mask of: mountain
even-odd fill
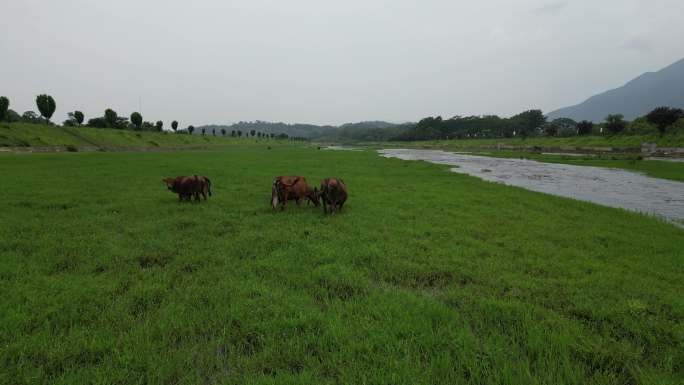
[[[570,118],[577,121],[586,120],[597,122],[603,121],[608,114],[623,114],[628,121],[644,115],[659,106],[666,106],[684,108],[684,59],[683,59],[657,72],[651,72],[645,73],[621,87],[593,96],[582,103],[574,106],[559,109],[546,115],[550,119],[563,118]]]
[[[218,132],[223,128],[229,133],[234,130],[247,133],[252,130],[268,134],[285,134],[291,137],[301,137],[310,138],[319,136],[335,128],[334,126],[321,126],[310,124],[302,124],[298,123],[292,124],[268,122],[256,120],[258,121],[246,122],[243,121],[229,125],[209,125],[197,127],[195,134],[201,133],[201,129],[206,129],[207,133],[214,129]]]
[[[300,123],[288,124],[280,122],[276,123],[257,120],[253,122],[240,122],[229,125],[208,125],[197,127],[194,133],[199,135],[204,128],[208,133],[214,128],[218,134],[223,127],[229,135],[233,130],[239,130],[244,133],[248,133],[252,130],[269,134],[286,134],[291,137],[302,137],[312,139],[317,139],[334,140],[338,139],[355,140],[378,140],[396,135],[396,128],[400,126],[393,123],[381,121],[373,121],[354,123],[347,123],[339,126],[304,124]]]

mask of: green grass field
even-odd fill
[[[243,384],[682,384],[684,375],[684,230],[655,218],[487,182],[451,172],[444,166],[382,158],[373,152],[320,151],[292,146],[235,145],[215,151],[196,152],[0,154],[0,294],[0,383]],[[289,205],[285,212],[273,212],[268,204],[273,176],[298,173],[317,183],[326,176],[342,176],[350,188],[350,198],[341,215],[324,217],[321,209]],[[181,203],[162,185],[162,177],[198,173],[212,178],[214,195],[205,203]]]
[[[392,145],[398,147],[424,147],[431,148],[435,147],[447,149],[456,149],[490,147],[499,144],[510,146],[533,146],[556,147],[604,147],[627,148],[640,148],[643,142],[655,143],[661,147],[684,147],[684,133],[672,133],[661,136],[656,134],[650,135],[579,136],[569,137],[531,137],[526,139],[512,138],[478,139],[452,140],[441,140],[406,142],[391,142]]]

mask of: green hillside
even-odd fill
[[[226,144],[239,140],[244,143],[252,139],[241,139],[184,134],[169,132],[155,132],[92,128],[88,127],[66,127],[24,123],[0,123],[0,147],[48,147],[52,146],[95,147],[151,148],[156,147],[189,147]]]

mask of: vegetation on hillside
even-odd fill
[[[548,121],[541,110],[529,110],[505,119],[495,115],[458,117],[447,119],[440,117],[427,117],[416,123],[395,124],[381,121],[373,121],[345,124],[338,127],[303,124],[272,123],[263,121],[239,122],[228,126],[214,125],[195,127],[191,125],[184,129],[179,129],[178,120],[171,123],[172,132],[214,136],[249,137],[260,139],[289,139],[295,141],[304,141],[312,139],[319,141],[349,142],[416,141],[468,139],[562,137],[571,137],[592,135],[609,137],[627,135],[648,135],[659,133],[661,137],[670,134],[678,135],[684,133],[684,112],[679,108],[658,107],[645,116],[628,123],[621,114],[608,115],[603,123],[596,125],[589,121],[576,122],[567,118],[560,118]],[[163,131],[163,121],[145,121],[139,112],[132,112],[129,118],[123,117],[111,108],[107,108],[102,116],[90,118],[85,126],[96,128],[130,129],[137,131]],[[40,95],[35,99],[42,116],[28,110],[21,116],[9,109],[9,100],[5,97],[0,97],[0,121],[49,124],[56,107],[54,99],[48,95]],[[66,127],[81,127],[85,118],[81,111],[68,112],[68,119],[62,124]]]
[[[13,147],[48,147],[57,146],[77,149],[81,147],[110,148],[132,148],[177,147],[188,147],[226,144],[238,142],[238,139],[218,136],[206,136],[178,135],[170,132],[118,130],[114,129],[100,129],[89,127],[70,127],[48,126],[44,124],[18,123],[0,123],[0,147],[6,146]],[[243,138],[239,142],[259,142],[266,138],[257,138],[253,139]]]
[[[665,107],[659,107],[647,115],[630,122],[625,121],[623,116],[619,114],[608,115],[602,124],[595,125],[591,122],[587,121],[576,122],[567,118],[559,118],[549,122],[540,110],[527,111],[509,118],[502,118],[495,115],[462,117],[458,116],[444,120],[440,117],[428,117],[423,119],[410,129],[395,137],[391,140],[401,141],[501,138],[556,137],[572,137],[586,135],[614,136],[619,135],[646,135],[656,133],[662,135],[684,133],[684,114],[681,109]]]
[[[407,129],[411,125],[399,125],[382,121],[372,121],[353,123],[347,123],[339,126],[304,124],[292,124],[257,121],[251,122],[240,122],[230,125],[208,125],[202,127],[208,129],[224,129],[228,132],[245,133],[257,132],[263,135],[278,136],[282,138],[293,137],[301,139],[310,139],[320,141],[350,142],[367,141],[386,141]]]

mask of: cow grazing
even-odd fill
[[[281,210],[284,210],[286,202],[289,200],[295,200],[298,206],[300,204],[302,199],[306,199],[308,204],[309,202],[313,203],[317,208],[319,204],[319,198],[318,190],[309,186],[305,178],[301,176],[277,176],[272,185],[271,207],[275,210],[280,204]]]
[[[346,185],[342,179],[338,178],[327,178],[322,181],[319,194],[323,205],[324,213],[330,212],[332,214],[341,210],[347,199],[348,194]]]
[[[211,182],[208,177],[202,176],[198,176],[200,177],[194,176],[200,180],[200,189],[199,191],[195,193],[195,196],[196,200],[200,200],[200,194],[204,199],[206,201],[208,196],[212,196],[211,187]]]
[[[178,194],[179,200],[180,201],[186,200],[191,201],[193,196],[197,202],[200,200],[200,195],[207,201],[207,196],[211,196],[211,182],[208,177],[193,175],[195,176],[179,176],[175,178],[167,178],[163,180],[169,190]]]

